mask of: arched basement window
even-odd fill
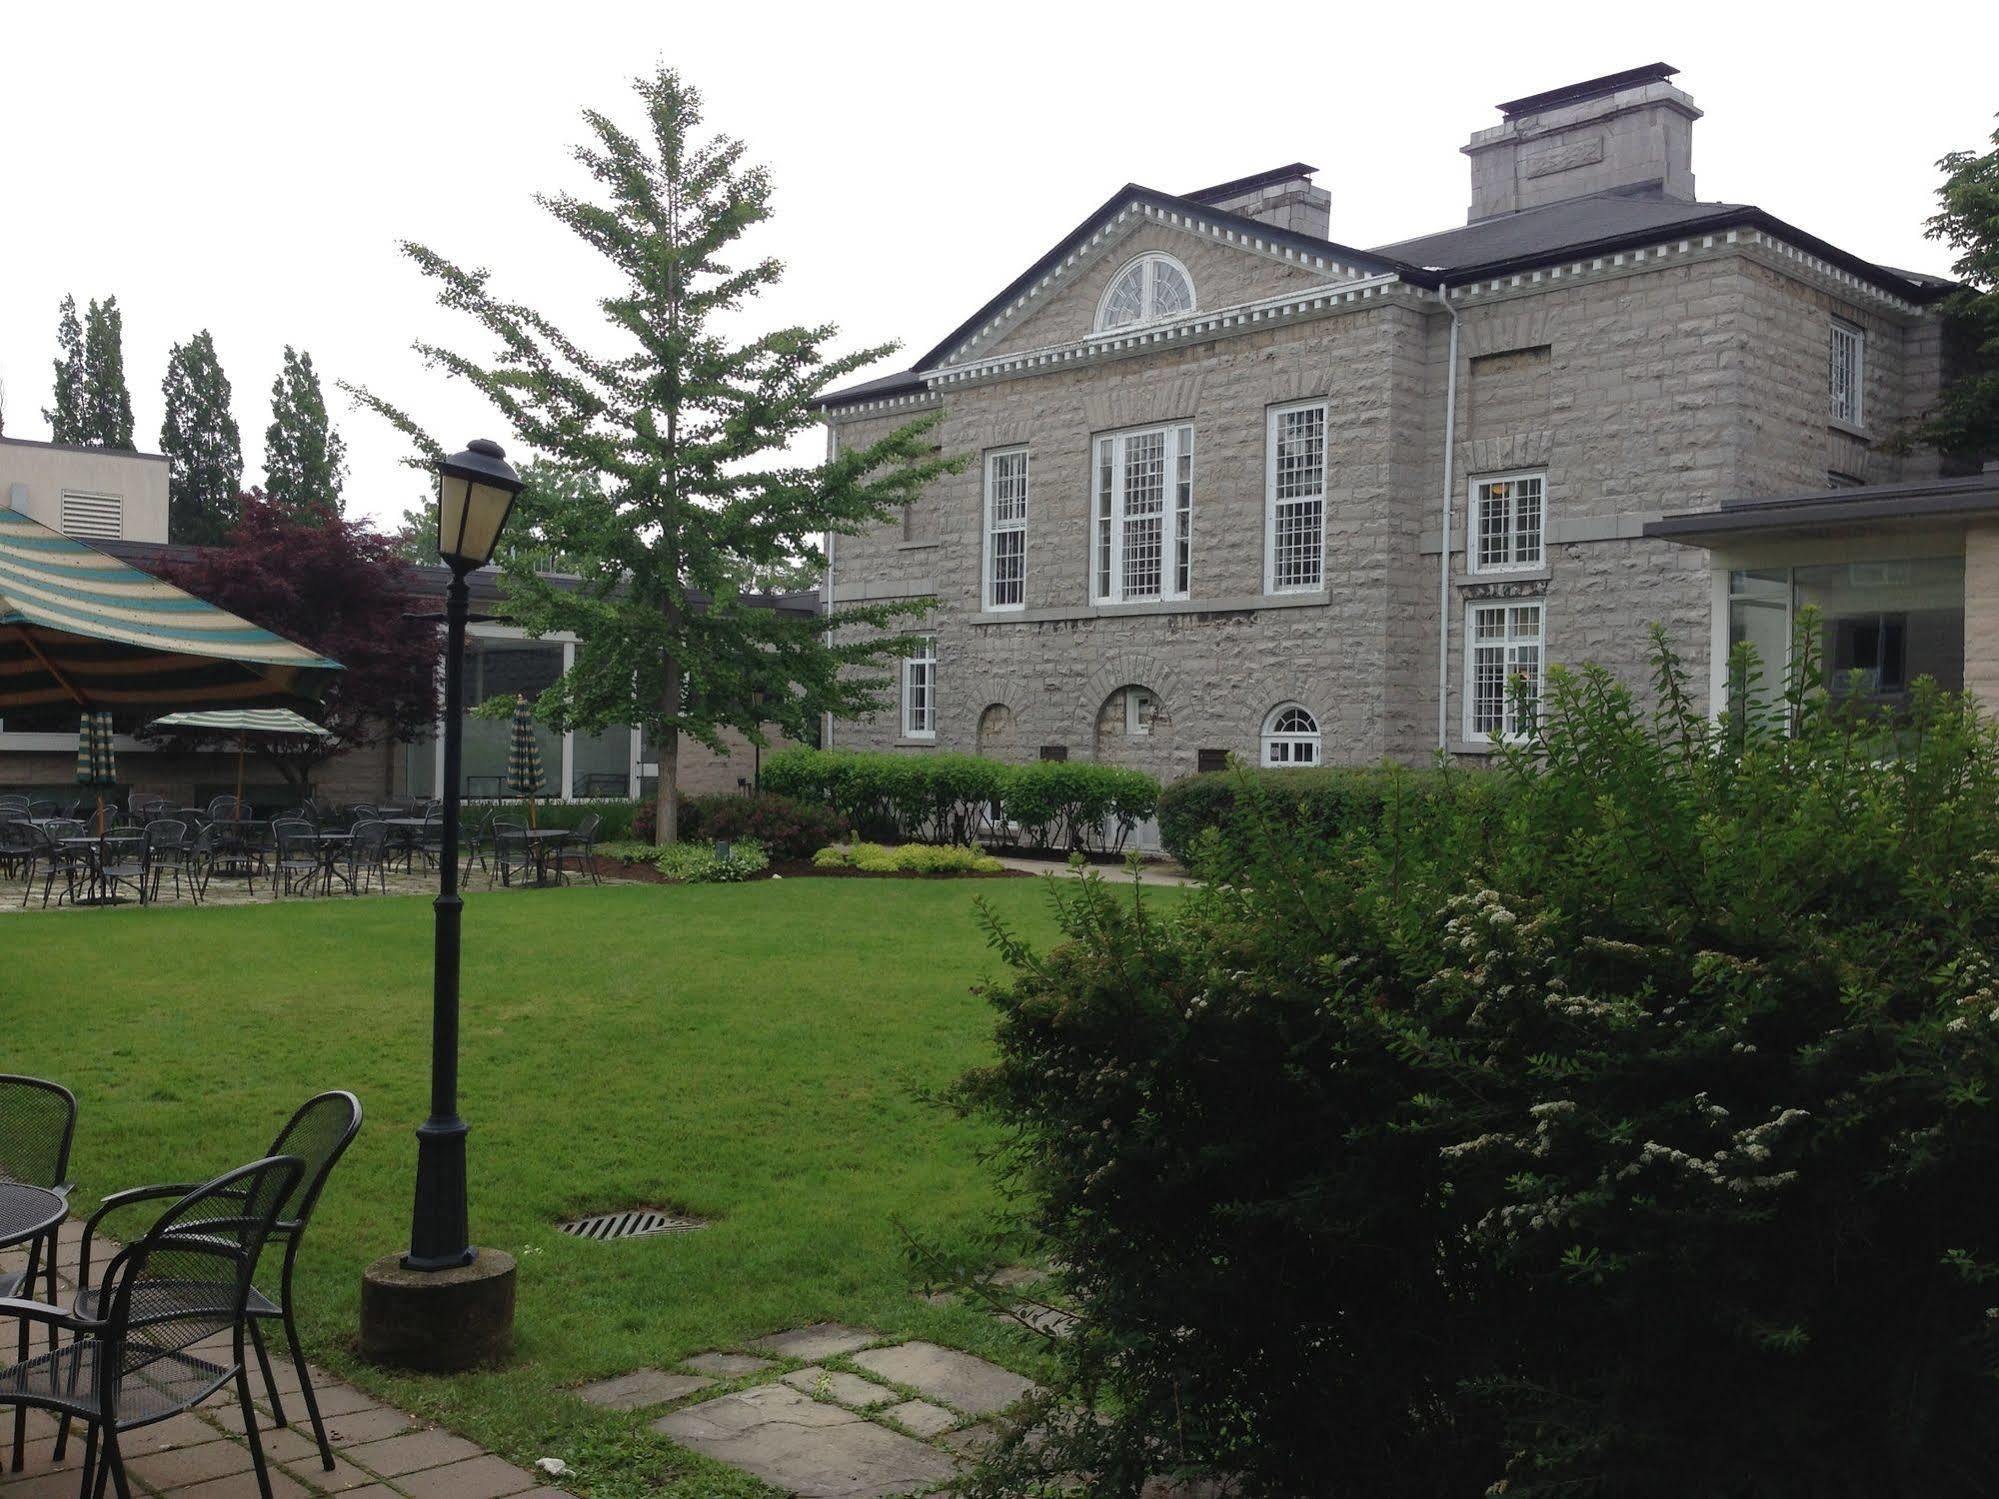
[[[1284,704],[1275,709],[1266,720],[1262,735],[1262,764],[1267,767],[1315,766],[1321,763],[1321,733],[1316,719],[1308,710],[1296,704]]]

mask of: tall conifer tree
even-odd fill
[[[332,425],[311,356],[288,345],[284,348],[283,365],[272,387],[272,421],[266,432],[266,495],[273,503],[299,518],[318,516],[339,519],[344,511],[342,492],[346,471],[344,440]]]
[[[508,613],[533,634],[573,630],[580,640],[574,666],[537,704],[545,722],[590,733],[618,723],[643,726],[659,758],[658,838],[677,836],[677,756],[683,735],[717,748],[730,727],[761,742],[766,724],[808,736],[818,713],[854,714],[882,707],[886,664],[909,648],[899,621],[930,607],[928,599],[783,616],[745,598],[744,580],[791,563],[823,568],[822,538],[878,526],[962,460],[940,456],[920,421],[810,467],[787,457],[785,445],[818,422],[817,399],[828,384],[892,351],[887,346],[831,355],[832,325],[781,328],[736,342],[743,306],[782,273],[774,259],[737,266],[724,260],[743,233],[770,217],[771,180],[732,138],[695,138],[702,118],[700,94],[667,69],[635,82],[646,125],[637,137],[595,110],[584,114],[593,139],[574,153],[598,184],[594,197],[543,196],[541,205],[599,255],[613,290],[600,304],[611,334],[602,354],[534,309],[492,295],[486,271],[467,271],[421,244],[404,247],[450,309],[469,314],[499,346],[490,361],[424,343],[417,348],[434,366],[472,383],[503,413],[526,448],[587,481],[549,488],[537,516],[539,536],[581,572],[574,590],[552,587],[523,556],[507,562]],[[437,446],[401,411],[365,391],[353,392],[434,455]]]
[[[122,317],[115,295],[106,298],[102,304],[93,299],[85,319],[83,341],[82,441],[94,446],[128,450],[134,449],[134,419],[130,394],[125,379],[122,354]]]
[[[54,405],[42,411],[52,430],[52,440],[59,443],[80,444],[85,441],[83,413],[84,397],[84,343],[82,325],[78,318],[74,295],[65,294],[60,305],[58,333],[58,355],[54,363]]]
[[[169,539],[175,542],[209,545],[222,542],[235,520],[244,464],[238,425],[231,411],[231,385],[221,367],[210,331],[203,329],[186,342],[172,347],[162,388],[166,410],[159,441],[170,466]]]

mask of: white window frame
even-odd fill
[[[901,671],[901,728],[904,739],[933,740],[937,737],[937,712],[936,703],[937,671],[936,638],[932,636],[919,637],[912,652],[903,659]],[[917,689],[921,678],[920,697]]]
[[[989,612],[1014,612],[1026,608],[1027,549],[1031,510],[1031,459],[1027,446],[1017,445],[988,452],[985,460],[983,550],[983,608]],[[1019,536],[1019,573],[1017,583],[1019,597],[1003,603],[998,597],[997,556],[999,539],[1002,534]],[[995,484],[1001,464],[1015,458],[1019,460],[1020,503],[1018,518],[1009,517],[1003,521],[996,519]]]
[[[1145,326],[1169,318],[1185,316],[1198,310],[1198,295],[1194,280],[1184,264],[1175,257],[1163,251],[1149,251],[1134,257],[1119,268],[1109,281],[1100,297],[1093,323],[1093,331],[1100,333]],[[1106,321],[1113,292],[1135,268],[1143,277],[1140,317],[1110,326]],[[1156,268],[1162,264],[1179,273],[1187,288],[1189,301],[1186,307],[1160,312],[1157,305]]]
[[[1828,394],[1830,420],[1859,429],[1864,423],[1864,395],[1866,360],[1866,330],[1859,325],[1835,316],[1831,319],[1829,339]],[[1843,345],[1849,369],[1843,401],[1839,378]]]
[[[1268,408],[1266,424],[1264,588],[1265,594],[1310,593],[1324,591],[1327,494],[1329,475],[1330,402],[1322,399],[1289,403]],[[1284,417],[1301,412],[1317,410],[1321,420],[1317,502],[1318,514],[1314,575],[1309,581],[1278,584],[1277,573],[1278,505],[1299,506],[1309,502],[1310,496],[1294,496],[1280,502],[1278,495],[1278,433]]]
[[[1545,598],[1467,600],[1463,619],[1464,641],[1462,696],[1463,734],[1468,743],[1518,742],[1527,737],[1513,721],[1512,681],[1520,650],[1531,646],[1535,653],[1535,703],[1537,708],[1544,698],[1547,675],[1547,604]],[[1479,652],[1497,648],[1502,654],[1504,692],[1501,708],[1501,734],[1495,735],[1477,728]],[[1515,631],[1512,613],[1507,614],[1505,633],[1496,641],[1480,641],[1476,635],[1479,614],[1493,610],[1515,611],[1524,609],[1536,610],[1536,628],[1532,636]]]
[[[1267,768],[1286,768],[1317,767],[1323,764],[1323,734],[1318,715],[1294,700],[1279,704],[1266,715],[1260,734],[1260,764]],[[1285,715],[1296,712],[1303,715],[1313,725],[1309,733],[1294,729],[1281,731],[1276,727]],[[1295,751],[1309,746],[1309,756],[1300,758]],[[1286,754],[1278,754],[1280,745],[1286,749]]]
[[[1508,474],[1479,476],[1469,481],[1466,538],[1467,573],[1489,575],[1540,571],[1547,566],[1548,488],[1545,471],[1532,470]],[[1517,486],[1530,482],[1538,484],[1539,523],[1534,535],[1534,556],[1523,560],[1520,555],[1518,515],[1521,496],[1511,493],[1494,503],[1504,506],[1504,532],[1509,547],[1505,560],[1489,562],[1482,559],[1487,491],[1502,485]]]
[[[1195,443],[1191,420],[1093,434],[1090,451],[1090,545],[1089,598],[1093,606],[1186,600],[1191,590],[1191,544]],[[1134,441],[1155,436],[1162,438],[1162,502],[1160,553],[1160,586],[1157,592],[1129,594],[1125,574],[1125,540],[1132,517],[1127,511],[1128,450]]]

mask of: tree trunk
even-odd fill
[[[657,749],[658,757],[655,840],[660,847],[678,842],[678,818],[679,796],[677,780],[679,730],[674,726],[668,726],[662,731]],[[679,713],[682,690],[682,675],[678,660],[670,658],[666,662],[661,707],[665,713]]]

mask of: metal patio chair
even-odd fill
[[[516,820],[495,817],[489,825],[491,838],[492,861],[489,867],[489,889],[496,882],[511,886],[515,874],[532,868],[532,849],[525,824]]]
[[[347,883],[354,894],[365,893],[371,880],[383,893],[387,894],[388,828],[380,819],[356,821],[352,829],[347,852]]]
[[[34,845],[31,827],[26,823],[24,811],[17,814],[0,807],[0,874],[11,878],[21,874],[29,862]]]
[[[65,888],[60,900],[74,895],[78,874],[88,874],[90,851],[80,846],[66,844],[63,840],[85,837],[84,824],[79,821],[47,821],[27,826],[32,843],[26,868],[22,906],[26,908],[39,870],[43,881],[42,904],[46,909],[58,876],[63,879]]]
[[[159,901],[161,885],[168,874],[173,876],[175,899],[182,894],[184,880],[199,902],[187,823],[178,819],[160,815],[146,825],[145,869],[148,887],[145,898],[153,902]]]
[[[320,870],[317,834],[310,823],[296,819],[281,819],[272,824],[276,855],[273,872],[276,889],[281,896],[296,894],[302,884],[308,893]]]
[[[261,1320],[281,1320],[324,1469],[333,1472],[334,1462],[296,1326],[293,1297],[294,1270],[298,1249],[328,1177],[360,1129],[364,1112],[356,1095],[340,1089],[315,1095],[295,1111],[271,1143],[271,1156],[298,1160],[302,1168],[296,1182],[282,1197],[268,1241],[285,1246],[276,1298],[251,1285],[246,1305],[248,1330],[264,1381],[274,1424],[280,1428],[289,1425],[258,1324]],[[106,1215],[137,1203],[175,1197],[189,1190],[184,1183],[137,1188],[109,1195],[91,1221],[92,1227]],[[87,1293],[78,1300],[79,1313],[92,1315],[96,1305]],[[88,1229],[78,1283],[88,1277]]]
[[[69,1169],[77,1112],[76,1098],[66,1087],[44,1079],[0,1073],[0,1179],[45,1188],[67,1198],[73,1189]],[[36,1278],[43,1279],[49,1301],[58,1299],[57,1269],[58,1227],[29,1242],[26,1267],[18,1273],[0,1273],[0,1298],[36,1296]],[[14,1421],[12,1467],[17,1472],[23,1468],[26,1408],[17,1408]],[[26,1359],[29,1349],[29,1324],[21,1324],[18,1356]],[[57,1329],[49,1329],[49,1347],[52,1354],[58,1346]]]
[[[593,812],[583,816],[569,837],[562,842],[550,857],[550,865],[560,874],[565,865],[574,864],[580,873],[587,873],[594,884],[602,884],[596,869],[595,844],[601,824],[601,817]]]
[[[120,1499],[132,1499],[120,1443],[121,1435],[192,1408],[234,1380],[261,1494],[270,1499],[272,1491],[247,1375],[244,1341],[255,1325],[247,1311],[255,1265],[281,1209],[292,1196],[304,1166],[296,1155],[260,1159],[177,1195],[141,1237],[112,1256],[94,1286],[89,1279],[89,1252],[93,1230],[111,1208],[110,1201],[85,1226],[78,1284],[90,1286],[71,1311],[28,1300],[0,1300],[0,1312],[74,1335],[53,1352],[0,1369],[0,1403],[47,1410],[61,1417],[54,1457],[61,1462],[73,1420],[85,1422],[88,1430],[81,1495],[93,1499],[112,1481]],[[232,1335],[228,1358],[206,1346],[224,1332]]]

